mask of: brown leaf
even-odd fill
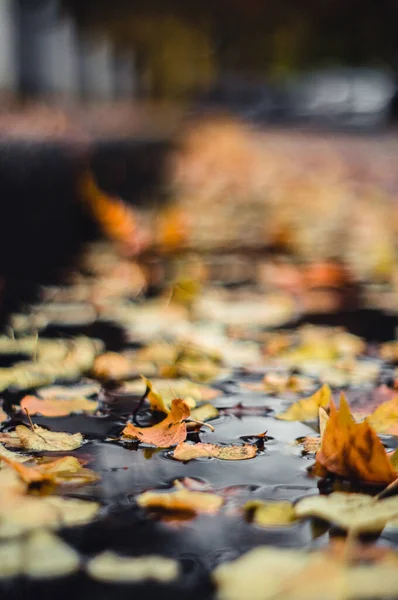
[[[66,416],[75,413],[94,413],[98,408],[98,402],[81,397],[80,398],[62,399],[53,398],[41,399],[35,396],[25,396],[20,403],[21,408],[26,411],[27,410],[31,415],[40,414],[49,417],[57,417]]]
[[[173,458],[180,461],[187,461],[202,457],[211,457],[223,460],[246,460],[254,457],[257,452],[257,447],[253,445],[247,444],[240,446],[221,446],[213,444],[198,443],[194,444],[190,444],[185,442],[180,442],[173,452]]]
[[[83,443],[83,438],[80,433],[70,434],[63,432],[50,431],[36,425],[34,427],[34,431],[33,431],[24,425],[18,425],[15,430],[16,433],[20,441],[21,446],[28,450],[37,451],[70,451],[80,447]]]
[[[340,405],[338,411],[332,399],[330,407],[330,415],[325,428],[321,447],[316,456],[316,467],[320,466],[331,472],[343,477],[372,484],[387,485],[393,481],[397,475],[383,446],[376,433],[366,421],[358,424],[354,421],[344,394],[341,394]]]
[[[167,448],[185,441],[187,434],[187,430],[185,421],[190,415],[190,410],[186,403],[181,399],[176,399],[172,401],[170,412],[164,420],[157,424],[151,427],[143,428],[138,427],[129,422],[122,432],[125,437],[136,439],[142,442],[152,444],[159,447]]]
[[[308,421],[315,420],[318,416],[319,408],[328,408],[332,398],[331,390],[328,384],[325,384],[311,396],[298,401],[293,404],[283,413],[277,414],[275,418],[291,421]]]

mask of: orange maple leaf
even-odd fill
[[[351,414],[349,406],[343,392],[340,399],[340,405],[338,410],[332,399],[330,405],[330,415],[323,435],[321,447],[316,454],[315,472],[320,472],[320,468],[351,480],[361,481],[371,484],[389,484],[397,478],[397,474],[390,460],[382,443],[376,433],[368,422],[356,423]]]
[[[187,404],[181,399],[174,399],[172,402],[170,412],[164,420],[154,426],[143,428],[137,427],[133,424],[129,422],[122,432],[124,436],[131,438],[163,448],[167,448],[185,441],[187,434],[187,429],[185,421],[190,415],[190,410]]]

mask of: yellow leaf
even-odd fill
[[[246,503],[243,508],[245,512],[253,515],[253,522],[258,525],[264,527],[289,525],[296,520],[296,516],[294,508],[291,502],[287,501],[273,501],[251,500]]]
[[[319,408],[328,408],[332,398],[331,390],[327,383],[325,384],[311,396],[298,401],[293,404],[283,413],[276,415],[276,418],[291,421],[308,421],[315,420],[318,416]]]
[[[254,457],[257,452],[256,446],[247,444],[240,446],[221,446],[213,444],[207,444],[201,443],[191,444],[184,442],[180,442],[173,452],[173,458],[182,461],[187,461],[201,457],[211,457],[223,460],[246,460]]]
[[[382,531],[388,521],[398,518],[398,497],[394,496],[388,498],[377,500],[369,495],[359,494],[353,494],[336,492],[326,496],[312,496],[306,497],[299,501],[295,506],[295,511],[298,518],[313,517],[317,517],[336,525],[343,529],[359,532],[376,533]]]
[[[383,433],[387,434],[398,435],[398,396],[394,396],[394,397],[378,406],[370,416],[368,416],[366,420],[377,433]]]
[[[88,574],[95,580],[103,582],[112,582],[129,583],[145,581],[149,580],[161,583],[167,583],[176,579],[179,574],[179,563],[174,560],[160,556],[152,555],[140,557],[131,557],[121,556],[111,551],[107,551],[100,554],[89,561],[87,567]]]

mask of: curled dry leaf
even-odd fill
[[[15,539],[0,544],[0,578],[16,577],[22,575],[33,578],[45,579],[66,576],[76,571],[79,567],[79,557],[77,552],[59,538],[49,531],[40,529],[30,533],[27,538]]]
[[[300,549],[289,549],[261,546],[256,548],[234,561],[221,565],[213,572],[212,577],[217,587],[217,599],[222,600],[240,600],[245,597],[254,600],[334,600],[341,597],[345,600],[364,600],[364,598],[395,598],[398,585],[398,557],[396,553],[389,553],[378,559],[362,564],[363,554],[353,555],[352,560],[347,563],[345,553],[337,554],[331,552],[329,548],[310,552]]]
[[[318,416],[319,408],[328,408],[332,398],[331,390],[328,384],[325,384],[311,396],[298,401],[293,404],[283,413],[277,414],[275,418],[291,421],[308,421],[315,420]]]
[[[213,493],[188,490],[180,484],[174,490],[167,492],[160,492],[152,491],[144,492],[135,498],[139,506],[149,509],[158,509],[167,511],[194,514],[202,513],[213,514],[218,512],[224,502],[223,498]]]
[[[159,447],[167,448],[185,441],[187,434],[187,430],[185,421],[190,415],[190,410],[186,403],[181,399],[176,399],[172,401],[170,412],[164,420],[157,424],[151,427],[143,428],[138,427],[129,422],[122,432],[125,437],[136,439],[142,442],[152,444]]]
[[[23,425],[18,425],[15,430],[21,444],[16,444],[17,447],[21,447],[33,451],[61,451],[65,452],[74,450],[83,444],[83,438],[80,433],[70,434],[63,432],[50,431],[34,424],[34,431]],[[4,439],[4,443],[8,443]],[[11,441],[10,445],[14,445]]]
[[[315,474],[322,474],[322,470],[353,480],[379,485],[387,485],[396,479],[397,475],[392,463],[376,433],[366,421],[358,424],[354,421],[344,394],[341,394],[339,410],[331,400],[329,419],[326,425],[321,446],[316,455]]]
[[[99,554],[88,562],[87,569],[88,573],[93,579],[104,582],[130,583],[150,580],[162,583],[167,583],[176,579],[179,574],[179,563],[174,560],[160,556],[126,557],[109,551]]]
[[[49,417],[57,417],[66,416],[75,413],[94,413],[98,408],[98,402],[81,397],[77,398],[64,399],[52,398],[41,399],[35,396],[25,396],[20,403],[21,409],[27,411],[32,415],[40,414]]]
[[[298,518],[313,517],[317,517],[336,525],[344,529],[359,532],[376,533],[382,531],[387,522],[398,518],[398,497],[394,496],[387,498],[378,500],[368,495],[360,494],[353,494],[336,492],[326,496],[312,496],[306,497],[299,501],[295,506],[295,511]]]
[[[253,445],[247,444],[240,446],[223,446],[212,444],[199,443],[191,444],[184,442],[180,442],[173,452],[173,458],[180,461],[187,461],[202,457],[211,457],[223,460],[246,460],[254,457],[257,452],[257,447]]]
[[[243,510],[252,517],[253,522],[257,525],[264,527],[275,526],[282,526],[289,525],[297,519],[294,508],[291,502],[287,501],[269,501],[265,502],[261,500],[251,500],[244,505]]]

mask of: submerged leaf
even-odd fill
[[[325,384],[311,396],[300,400],[291,405],[284,413],[277,414],[275,418],[291,421],[310,421],[315,420],[318,416],[319,408],[328,408],[332,398],[331,390],[328,384]]]
[[[338,410],[332,399],[330,409],[330,415],[326,425],[320,450],[317,452],[315,469],[318,465],[330,472],[349,479],[380,485],[391,483],[397,475],[383,445],[372,428],[366,421],[358,424],[354,421],[344,394],[341,394],[340,405]]]
[[[75,413],[94,413],[98,408],[98,402],[81,397],[77,398],[64,399],[50,398],[43,399],[33,396],[25,396],[22,400],[20,405],[23,410],[27,411],[32,415],[40,414],[49,417],[57,417],[66,416]]]
[[[173,452],[173,458],[180,461],[187,461],[202,457],[211,457],[223,460],[246,460],[254,457],[257,452],[257,446],[247,444],[240,446],[223,446],[207,443],[209,444],[201,443],[191,444],[184,442],[180,442]]]
[[[111,551],[107,551],[100,554],[89,561],[87,567],[88,574],[95,580],[106,582],[118,582],[122,583],[147,581],[148,580],[155,581],[161,583],[167,583],[176,579],[179,574],[179,563],[169,558],[154,555],[139,557],[131,557],[121,556]]]
[[[180,399],[176,399],[172,401],[171,409],[167,417],[159,423],[153,426],[145,428],[140,428],[129,422],[122,432],[125,437],[136,439],[142,442],[152,444],[159,447],[167,448],[185,441],[187,434],[187,430],[185,421],[190,415],[190,410],[186,403]]]

